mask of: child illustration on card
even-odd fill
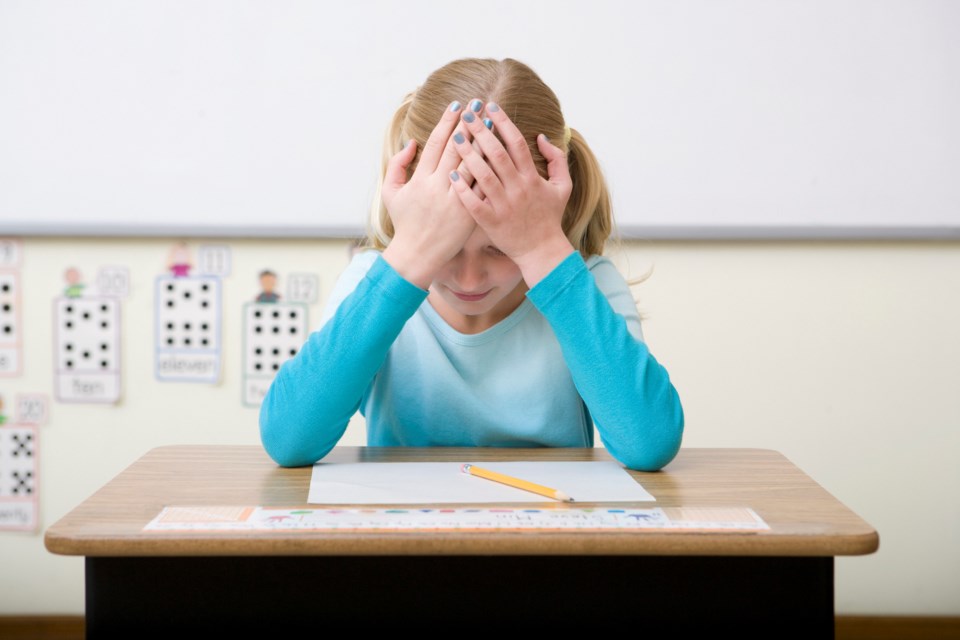
[[[64,273],[64,278],[66,282],[66,286],[64,290],[64,296],[68,298],[78,298],[82,296],[85,285],[82,281],[82,277],[80,271],[74,267],[68,267]]]
[[[189,275],[192,265],[189,248],[185,242],[179,242],[171,249],[168,260],[168,268],[175,277],[185,277]]]
[[[262,270],[259,275],[261,291],[256,298],[256,303],[277,303],[280,298],[280,294],[276,293],[277,279],[276,273],[270,270]]]
[[[0,396],[0,425],[2,425],[6,423],[7,419],[4,413],[3,412],[3,398],[4,397]]]

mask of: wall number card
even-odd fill
[[[317,303],[319,296],[319,278],[317,274],[305,273],[291,273],[287,279],[287,300],[293,302],[302,302],[312,304]]]
[[[38,525],[38,496],[37,427],[30,425],[9,424],[0,426],[0,530],[11,531],[34,531]]]
[[[306,339],[308,325],[306,304],[298,303],[248,303],[244,305],[243,387],[244,391],[243,403],[248,406],[259,406],[280,366],[287,360],[296,355]]]
[[[9,377],[18,375],[21,370],[21,344],[20,295],[19,276],[18,271],[0,266],[0,376]]]
[[[65,296],[54,299],[55,387],[57,399],[62,402],[116,403],[120,397],[120,304],[117,299],[105,297],[74,297]]]
[[[155,326],[156,378],[161,381],[215,383],[219,381],[221,366],[221,280],[214,276],[189,276],[166,275],[156,278],[155,303],[156,321]]]
[[[48,404],[47,397],[43,394],[20,394],[16,396],[15,405],[16,416],[15,421],[20,424],[40,426],[46,424],[48,417]]]

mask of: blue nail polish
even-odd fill
[[[473,112],[478,113],[483,108],[483,104],[480,100],[476,99],[470,103],[470,108]]]
[[[468,123],[472,123],[475,119],[475,117],[473,113],[468,111],[464,113],[462,117],[464,121]]]
[[[466,141],[464,137],[460,132],[456,132],[453,137],[454,141],[458,144],[462,144]]]
[[[450,173],[450,177],[452,181],[457,181],[461,178],[460,177],[457,171],[455,170]]]
[[[494,102],[490,102],[489,104],[488,102],[487,108],[488,112],[496,112],[500,110],[498,105]]]
[[[453,112],[457,112],[461,109],[461,105],[458,101],[454,101],[451,105],[450,107],[450,111]]]
[[[490,118],[485,118],[483,121],[484,125],[489,129],[492,130],[493,126],[493,122]]]

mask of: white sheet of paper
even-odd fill
[[[462,462],[328,463],[319,462],[313,468],[308,499],[310,504],[420,504],[461,503],[555,502],[546,497],[461,472]],[[478,466],[562,491],[578,502],[656,501],[620,464],[610,461],[511,461],[507,462],[469,462]]]

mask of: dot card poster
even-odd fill
[[[156,378],[161,381],[178,382],[218,383],[221,375],[221,278],[216,275],[191,275],[191,265],[185,245],[181,244],[173,250],[178,255],[170,261],[170,273],[157,277],[155,289],[155,322]]]
[[[253,302],[245,303],[243,310],[243,403],[248,406],[259,406],[267,392],[273,379],[283,363],[296,355],[306,339],[308,328],[308,307],[305,303],[283,301],[276,291],[277,275],[268,269],[260,273],[261,290]]]
[[[82,273],[73,266],[64,271],[65,288],[62,295],[54,299],[53,314],[56,399],[61,402],[114,404],[119,401],[121,393],[121,360],[120,356],[121,318],[121,307],[119,298],[101,295],[87,295]]]
[[[21,296],[19,278],[20,245],[16,240],[0,239],[0,377],[12,377],[21,374],[21,331],[22,325],[20,319],[21,307],[20,300]]]
[[[37,426],[28,424],[7,423],[0,412],[0,484],[0,531],[35,531],[38,526],[38,453]]]

